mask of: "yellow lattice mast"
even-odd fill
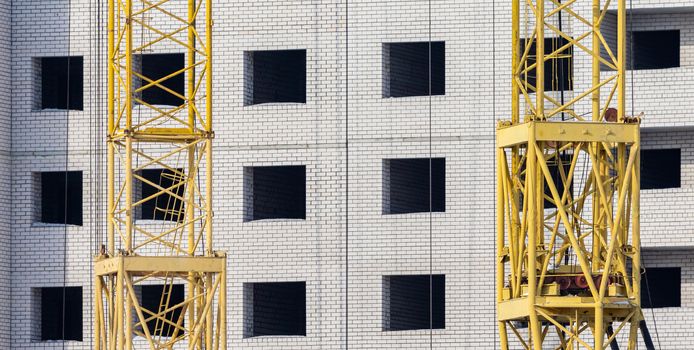
[[[226,349],[226,256],[213,250],[212,203],[212,21],[212,0],[108,0],[108,184],[107,243],[95,260],[95,279],[94,348],[106,350],[141,348],[158,349],[186,348],[191,349]],[[143,54],[181,51],[186,55],[183,67],[164,76],[148,76],[143,69]],[[158,307],[145,306],[141,298],[141,286],[160,285],[162,293]],[[153,90],[175,97],[180,103],[174,106],[153,104],[143,95]],[[153,200],[160,220],[143,220],[137,215]],[[172,302],[173,285],[184,285],[184,300]],[[178,91],[166,83],[183,76],[185,81],[184,93]],[[160,181],[155,181],[143,175],[148,170],[161,171]],[[143,186],[153,189],[153,193],[141,194]]]
[[[626,20],[625,0],[541,0],[524,2],[513,0],[512,35],[512,120],[500,122],[497,131],[497,310],[501,348],[507,349],[515,342],[528,349],[605,349],[618,339],[628,339],[628,349],[635,349],[639,322],[643,319],[640,304],[639,171],[639,118],[627,117],[625,108]],[[592,64],[592,79],[589,84],[572,84],[583,89],[571,92],[567,102],[557,91],[545,91],[547,80],[556,79],[556,72],[550,68],[570,54],[575,57],[586,57]],[[616,51],[610,47],[602,31],[610,7],[617,5]],[[526,28],[525,36],[521,39],[522,28]]]

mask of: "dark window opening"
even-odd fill
[[[572,156],[571,154],[563,154],[558,157],[560,157],[562,166],[560,168],[557,158],[554,158],[547,163],[553,181],[560,197],[562,197],[565,189],[565,184],[562,180],[562,176],[560,170],[563,168],[564,177],[568,177],[571,164]],[[544,192],[546,196],[553,199],[553,197],[547,181],[544,182]],[[544,208],[557,208],[553,200],[551,201],[545,198],[544,203]],[[573,193],[573,182],[572,180],[568,193],[569,203]]]
[[[79,56],[73,56],[69,57],[47,57],[41,58],[41,109],[83,110],[83,57]]]
[[[383,97],[398,97],[440,95],[445,95],[445,42],[415,42],[413,43],[390,43],[384,44],[383,71],[384,88]]]
[[[633,48],[633,59],[634,69],[638,70],[643,69],[660,69],[671,68],[680,66],[680,30],[663,30],[661,31],[638,31],[632,32]]]
[[[681,307],[681,268],[677,267],[670,267],[666,268],[648,268],[645,275],[642,275],[641,282],[641,304],[643,308],[654,308],[677,307]]]
[[[250,337],[264,336],[293,335],[306,336],[306,282],[276,282],[274,283],[252,283],[251,294],[252,304],[248,305],[247,316],[252,318],[252,328],[245,334]]]
[[[396,214],[426,212],[445,212],[445,158],[420,158],[416,159],[393,159],[385,160],[384,179],[384,214]]]
[[[391,331],[426,329],[445,329],[445,275],[409,275],[407,276],[384,276],[384,330]]]
[[[252,167],[252,195],[246,197],[249,199],[252,198],[252,202],[250,220],[275,219],[306,219],[306,166],[267,166],[265,167]]]
[[[82,225],[82,171],[70,171],[68,172],[41,172],[41,223],[47,223],[77,225]]]
[[[167,89],[153,85],[141,91],[141,99],[146,103],[152,105],[160,105],[179,106],[183,104],[184,100],[171,91],[185,97],[185,73],[181,73],[162,81],[158,83]],[[185,55],[181,53],[175,54],[145,54],[141,55],[141,70],[143,76],[153,81],[157,81],[183,69],[185,65]],[[142,79],[140,83],[140,87],[150,84],[147,80]]]
[[[641,190],[655,189],[678,188],[681,186],[681,149],[660,149],[656,150],[641,150]]]
[[[569,91],[573,90],[573,46],[570,46],[558,53],[557,57],[546,60],[544,64],[544,91]],[[568,43],[568,41],[563,37],[544,38],[544,54],[548,56]],[[536,70],[534,67],[520,77],[524,82],[527,81],[526,89],[530,92],[534,92],[534,88],[536,85]],[[527,60],[527,68],[536,63],[537,56],[536,53],[536,41],[532,41]],[[526,40],[521,39],[520,46],[520,53],[521,55],[525,52]]]
[[[560,170],[562,168],[567,182],[569,179],[568,177],[573,155],[571,154],[561,154],[560,156],[562,167],[559,166],[558,160],[556,157],[546,161],[552,180],[554,183],[560,197],[562,197],[565,189],[565,184],[562,180],[562,176]],[[543,173],[539,174],[544,178],[544,198],[543,205],[545,209],[549,209],[558,208],[554,202],[553,196],[549,187],[549,184]],[[568,202],[570,202],[573,195],[573,180],[567,193]],[[525,183],[525,163],[523,163],[520,170],[521,176],[521,180]],[[521,195],[518,210],[522,210],[523,206],[523,196]]]
[[[141,181],[141,200],[154,195],[156,196],[142,203],[140,219],[151,220],[182,221],[184,218],[184,202],[180,199],[166,192],[161,192],[161,190],[151,184]],[[183,197],[185,192],[185,183],[186,179],[182,169],[177,169],[176,172],[168,169],[146,169],[141,171],[141,176],[147,180],[164,189],[168,189],[179,197]],[[173,188],[170,187],[177,186]]]
[[[184,302],[185,298],[185,290],[183,284],[169,284],[165,285],[145,285],[141,286],[141,307],[154,313],[158,313]],[[177,328],[172,324],[180,324],[180,327],[184,327],[184,321],[185,317],[181,317],[182,307],[178,307],[166,313],[164,318],[171,323],[155,319],[150,320],[146,323],[149,333],[154,336],[171,337]],[[151,316],[145,312],[145,318]]]
[[[54,340],[67,340],[82,341],[82,287],[46,287],[40,288],[41,302],[41,335],[40,339],[43,341]]]
[[[306,103],[306,50],[281,50],[277,51],[256,51],[247,53],[251,67],[247,67],[247,78],[248,90],[252,91],[252,96],[246,99],[246,104],[279,103],[287,102],[300,103]]]

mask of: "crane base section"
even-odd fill
[[[225,349],[226,339],[226,255],[217,253],[213,256],[124,256],[110,257],[103,255],[95,258],[95,327],[94,332],[95,350],[148,348],[153,349],[169,349],[175,346],[185,346],[189,349]],[[155,306],[145,301],[143,287],[157,286],[162,295],[156,295]],[[175,287],[185,291],[183,296],[176,297]]]

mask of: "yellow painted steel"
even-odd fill
[[[502,349],[516,348],[514,342],[526,349],[605,349],[618,339],[624,339],[628,349],[635,349],[639,322],[643,318],[640,306],[640,228],[639,224],[640,158],[640,119],[625,115],[626,29],[626,0],[576,0],[560,2],[556,0],[512,1],[512,92],[510,121],[499,121],[497,128],[497,176],[496,291],[499,340]],[[554,79],[544,64],[566,58],[570,48],[573,55],[591,59],[592,75],[587,83],[572,85],[582,87],[582,91],[566,91],[570,98],[564,102],[557,91],[545,91],[545,83]],[[601,31],[602,23],[609,9],[617,5],[617,49],[609,47]],[[549,49],[544,40],[561,37],[567,44]],[[535,76],[534,84],[526,77],[533,72]],[[582,9],[589,9],[590,16],[582,16]],[[613,336],[607,334],[608,326],[614,328]],[[521,23],[527,31],[522,38]]]
[[[212,127],[212,0],[108,0],[108,64],[107,243],[94,260],[95,309],[94,314],[94,349],[226,349],[226,254],[214,250],[212,199],[212,147],[214,135]],[[186,55],[183,67],[163,77],[150,77],[142,68],[142,54],[182,52]],[[138,287],[153,284],[164,285],[159,308],[147,309],[139,298]],[[181,102],[176,106],[154,104],[143,95],[153,90],[179,98]],[[139,214],[150,201],[155,201],[155,209],[165,220],[141,220]],[[172,302],[171,293],[174,284],[185,285],[184,301]],[[167,82],[183,75],[186,93],[177,92]],[[162,170],[161,176],[167,183],[153,181],[142,174],[149,169]],[[141,194],[143,184],[155,189],[155,193],[145,196]],[[171,320],[175,311],[179,316]]]

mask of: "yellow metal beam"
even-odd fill
[[[94,260],[95,277],[94,350],[133,349],[135,337],[142,337],[150,349],[170,349],[185,346],[197,349],[226,349],[226,255],[215,251],[212,218],[212,182],[213,176],[212,153],[214,134],[212,127],[212,45],[212,0],[108,0],[108,83],[107,244]],[[162,296],[159,310],[145,310],[137,299],[135,286],[162,282],[169,289],[177,281],[186,285],[187,302],[177,305],[184,315],[174,322],[166,318],[170,296]],[[143,69],[139,56],[151,52],[171,52],[172,46],[186,53],[184,66],[163,76],[151,77]],[[181,100],[178,106],[155,105],[142,94],[152,89],[156,89]],[[153,225],[139,221],[138,214],[149,201],[156,201],[154,210],[169,219]],[[167,185],[147,178],[140,172],[151,169],[166,169],[173,175],[166,177]],[[182,75],[186,82],[184,92],[167,87],[166,81]],[[140,183],[153,188],[155,193],[144,196],[136,194]],[[176,334],[172,337],[162,334],[164,324],[172,326]],[[150,319],[157,319],[155,329],[148,329],[145,322]],[[186,313],[189,318],[188,328],[181,326]],[[134,324],[133,319],[140,319],[139,327]],[[188,6],[167,6],[175,3]]]
[[[518,145],[527,144],[531,133],[538,142],[544,141],[563,142],[596,142],[633,144],[637,141],[640,128],[640,124],[625,124],[594,122],[540,122],[535,121],[506,127],[500,127],[497,131],[497,147],[502,148],[506,148]]]
[[[618,46],[615,53],[607,44],[601,31],[602,21],[609,7],[609,0],[529,0],[512,2],[511,55],[511,121],[501,121],[497,128],[497,190],[496,275],[498,325],[502,349],[510,348],[508,335],[509,329],[524,349],[543,349],[545,344],[561,344],[560,349],[604,349],[616,336],[606,336],[606,328],[613,322],[621,322],[617,330],[629,329],[629,349],[635,349],[637,324],[641,317],[639,271],[639,178],[640,120],[625,116],[625,69],[626,21],[625,0],[617,0]],[[569,50],[583,53],[591,62],[590,85],[580,84],[582,91],[569,92],[570,98],[566,103],[557,97],[561,92],[545,91],[544,85],[554,79],[544,65],[566,57]],[[544,38],[550,36],[567,40],[560,46],[545,51]],[[617,122],[604,119],[614,104],[618,112]],[[528,324],[528,332],[520,332],[510,320]],[[592,11],[590,17],[578,15],[587,4]],[[616,70],[608,75],[601,74],[601,65]],[[556,121],[552,118],[560,114],[569,117],[569,121]],[[584,168],[585,177],[577,177],[577,168]],[[521,37],[525,37],[525,51],[521,50]],[[552,327],[557,330],[556,338],[548,329]],[[525,35],[520,33],[521,27],[527,28]],[[533,83],[527,76],[534,72]],[[567,19],[572,25],[562,26]]]

